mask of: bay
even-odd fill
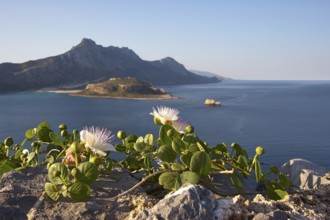
[[[235,80],[214,84],[191,85],[164,87],[166,91],[179,98],[171,100],[132,100],[110,99],[77,97],[64,94],[41,92],[29,92],[0,95],[0,140],[4,140],[8,136],[12,136],[16,142],[22,141],[26,130],[37,126],[40,122],[45,121],[49,122],[54,131],[60,123],[66,123],[70,130],[76,129],[81,130],[85,126],[95,126],[107,128],[116,134],[118,130],[124,130],[128,133],[143,135],[147,133],[158,134],[158,127],[153,124],[153,119],[150,115],[152,108],[161,105],[177,108],[181,111],[180,116],[193,124],[197,135],[211,146],[224,142],[229,146],[233,142],[237,142],[253,155],[256,146],[263,146],[266,152],[263,156],[262,161],[268,164],[280,165],[292,158],[304,158],[315,162],[330,169],[330,115],[330,81],[242,81]],[[211,98],[223,102],[220,107],[205,106],[203,103],[206,98]]]

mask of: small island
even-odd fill
[[[93,97],[102,98],[111,98],[126,99],[149,100],[166,99],[170,99],[174,98],[174,96],[165,92],[164,89],[158,88],[153,87],[149,82],[140,81],[135,78],[129,77],[124,78],[111,78],[106,81],[98,83],[89,84],[82,90],[78,92],[68,93],[73,96]]]
[[[217,101],[213,99],[209,99],[207,98],[204,103],[205,105],[212,106],[220,106],[221,104],[221,102],[219,101]]]

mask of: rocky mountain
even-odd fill
[[[50,57],[18,64],[10,63],[4,63],[0,64],[0,92],[5,92],[31,90],[50,88],[56,89],[57,88],[74,87],[78,85],[85,85],[92,82],[98,82],[113,77],[132,77],[158,85],[197,84],[219,82],[220,80],[215,77],[207,77],[198,75],[188,71],[184,66],[173,59],[169,57],[160,60],[152,61],[147,61],[143,60],[133,51],[127,47],[120,48],[112,46],[106,47],[96,44],[93,40],[84,38],[81,42],[70,50],[60,55]]]
[[[189,70],[189,71],[198,75],[209,77],[215,77],[222,81],[225,80],[231,80],[231,78],[220,75],[219,74],[206,71],[194,70]]]

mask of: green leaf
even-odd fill
[[[69,173],[68,168],[61,163],[55,163],[51,165],[48,171],[48,177],[51,183],[55,184],[56,185],[63,184],[68,185],[70,182]]]
[[[255,170],[256,182],[259,183],[262,178],[262,171],[261,166],[259,160],[256,160],[255,163]]]
[[[53,132],[50,129],[46,127],[42,127],[42,128],[38,130],[37,135],[38,137],[41,141],[49,143],[53,141],[52,140],[50,137],[50,132]]]
[[[173,190],[175,187],[175,183],[179,177],[180,175],[179,173],[175,172],[164,172],[166,173],[162,173],[159,177],[159,184],[163,186],[165,190],[166,189],[169,190]]]
[[[135,143],[137,139],[137,136],[133,134],[129,135],[129,136],[125,138],[125,142],[126,144],[129,143]]]
[[[186,169],[186,166],[182,164],[175,162],[171,165],[171,169],[175,171],[182,171]]]
[[[169,162],[169,163],[174,162],[177,156],[176,152],[174,151],[173,150],[170,146],[164,145],[160,147],[158,151],[158,156],[162,161]]]
[[[147,134],[144,139],[144,142],[152,146],[153,144],[154,146],[154,138],[153,134]]]
[[[51,183],[46,182],[45,185],[45,191],[50,198],[55,201],[57,201],[59,199],[60,195],[59,190],[57,186]]]
[[[186,149],[186,145],[185,144],[181,139],[177,138],[175,138],[172,142],[171,147],[172,145],[172,149],[177,153],[180,153]]]
[[[60,137],[55,134],[54,132],[50,132],[49,135],[50,138],[56,145],[64,147],[62,146],[64,146],[63,142]]]
[[[186,133],[183,138],[183,141],[190,143],[197,144],[195,143],[199,142],[199,138],[194,134],[188,133]]]
[[[267,184],[266,185],[266,191],[269,198],[273,200],[280,200],[285,199],[288,195],[287,191],[282,188],[281,185],[280,185],[276,183],[272,182]]]
[[[248,158],[248,155],[246,151],[237,143],[232,143],[231,147],[235,150],[237,159],[240,155],[241,155],[247,158]]]
[[[90,196],[91,191],[90,187],[86,184],[81,182],[77,182],[68,188],[68,192],[69,191],[71,197],[75,202],[79,202],[86,201]]]
[[[78,168],[80,172],[80,174],[77,179],[78,181],[83,182],[87,184],[91,184],[91,183],[95,182],[98,176],[98,170],[97,166],[93,163],[89,162],[84,162],[79,165]]]
[[[287,187],[291,186],[290,185],[290,183],[286,176],[283,174],[279,174],[279,180],[282,186]]]
[[[182,163],[184,163],[188,168],[190,165],[191,160],[192,156],[192,153],[190,152],[186,153],[188,154],[184,154],[180,156],[180,159]]]
[[[43,128],[47,128],[50,129],[50,126],[48,122],[41,122],[37,127],[37,131],[38,131]]]
[[[221,144],[219,144],[211,149],[213,151],[218,154],[224,154],[228,153],[228,151],[227,146],[223,143]]]
[[[116,151],[121,152],[125,152],[126,148],[124,145],[120,144],[116,144],[115,147]]]
[[[194,153],[191,159],[190,166],[190,170],[200,175],[201,176],[208,176],[211,168],[211,160],[208,154],[204,151],[199,151],[195,153]]]
[[[197,145],[197,144],[190,144],[188,148],[188,151],[193,153],[201,150],[199,148]]]
[[[171,129],[173,130],[173,128],[171,126],[167,125],[162,125],[159,132],[159,136],[162,142],[166,145],[171,146],[172,142],[172,139],[171,138],[167,136],[167,131]]]
[[[146,155],[146,157],[144,159],[144,164],[146,169],[150,169],[152,165],[151,162],[150,156]]]
[[[36,129],[28,129],[25,134],[25,137],[30,140],[34,137],[35,137],[36,133]]]
[[[23,149],[21,148],[17,150],[14,156],[14,159],[17,159],[15,160],[19,159],[22,154]]]
[[[238,176],[235,173],[230,175],[231,180],[239,194],[242,194],[240,195],[244,194],[244,187],[241,181]]]
[[[29,153],[29,155],[27,157],[27,163],[28,163],[32,160],[33,160],[36,154],[35,152],[33,152]]]
[[[10,160],[4,159],[6,160],[0,161],[0,177],[5,173],[6,173],[18,167],[19,165],[16,163]]]
[[[143,142],[136,142],[134,145],[134,149],[139,152],[141,152],[147,147],[145,143]]]
[[[182,173],[181,172],[179,180],[181,184],[181,186],[188,183],[193,184],[198,184],[199,180],[200,180],[200,176],[196,173],[191,171],[186,171]]]
[[[243,155],[239,155],[238,160],[237,161],[240,167],[244,169],[248,169],[248,163],[246,159]]]

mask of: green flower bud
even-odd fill
[[[61,124],[60,123],[59,128],[61,131],[63,130],[66,130],[67,129],[67,125],[65,124]]]
[[[61,130],[61,133],[60,133],[62,137],[66,137],[68,134],[67,130]]]
[[[73,153],[78,154],[81,152],[82,148],[82,146],[79,142],[75,141],[70,145],[70,149]]]
[[[161,123],[164,125],[172,125],[172,121],[168,120],[161,120]]]
[[[167,134],[168,137],[172,137],[174,133],[173,129],[169,129],[166,134]]]
[[[154,118],[154,124],[157,125],[162,125],[161,120],[159,118],[155,117]]]
[[[118,130],[117,137],[120,139],[125,139],[126,137],[126,133],[124,131],[120,130],[119,132]]]
[[[34,148],[38,147],[39,143],[35,141],[36,142],[32,142],[31,144],[31,147]]]
[[[264,154],[264,148],[260,146],[259,145],[256,149],[256,154],[259,156]]]
[[[192,125],[188,125],[185,129],[187,133],[193,133],[194,131],[194,127]]]
[[[79,133],[79,130],[75,129],[74,131],[73,129],[73,134],[76,135],[80,134]]]
[[[92,156],[91,158],[90,156],[89,162],[93,163],[98,166],[99,165],[102,163],[102,159],[100,157],[96,156]]]
[[[14,144],[14,142],[12,138],[13,137],[7,137],[4,142],[4,143],[6,146],[10,146]]]

